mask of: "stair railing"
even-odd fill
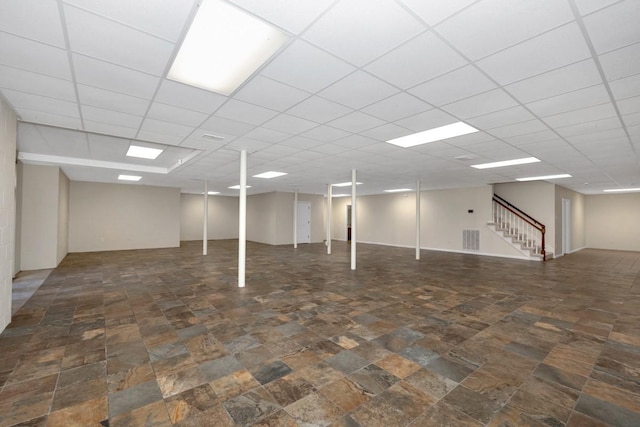
[[[543,261],[546,261],[545,238],[546,226],[499,196],[494,194],[493,197],[493,215],[494,223],[526,248],[530,248],[537,252],[537,244],[538,240],[531,236],[540,236],[539,254],[543,256]]]

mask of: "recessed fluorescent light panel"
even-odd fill
[[[457,122],[451,124],[401,137],[385,141],[388,143],[396,145],[401,147],[406,148],[428,143],[447,139],[472,133],[479,131],[463,122]]]
[[[384,190],[384,192],[392,193],[403,192],[407,192],[414,191],[414,190],[406,188],[402,188],[398,189],[394,189]]]
[[[333,187],[347,187],[352,185],[352,182],[342,182],[344,183],[332,184]],[[362,183],[360,182],[356,182],[356,185],[362,185]]]
[[[475,165],[471,165],[471,167],[478,169],[496,168],[501,167],[519,165],[540,162],[540,160],[534,157],[530,157],[526,158],[523,158],[496,162],[480,164]]]
[[[203,0],[168,74],[169,79],[228,96],[246,80],[279,49],[286,43],[288,36],[277,29],[225,2],[217,0]]]
[[[215,195],[220,194],[220,192],[214,191],[208,191],[208,195]]]
[[[127,181],[138,181],[143,177],[139,176],[127,175],[122,174],[118,176],[118,180]]]
[[[130,145],[130,146],[125,156],[134,157],[148,159],[156,159],[164,150],[160,149],[140,146]]]
[[[238,185],[240,184],[228,187],[230,189],[238,189],[238,190],[240,189],[240,185]],[[244,188],[250,188],[252,187],[248,185]]]
[[[640,188],[624,188],[622,189],[608,189],[602,190],[605,192],[631,192],[640,191]]]
[[[573,177],[569,174],[558,174],[554,175],[550,175],[533,177],[518,178],[515,180],[523,182],[526,181],[547,180],[566,178],[568,178]]]
[[[332,194],[332,198],[348,197],[352,197],[351,196],[350,194]]]
[[[287,175],[287,173],[281,172],[272,171],[268,171],[257,175],[253,175],[254,178],[258,178],[269,179]]]

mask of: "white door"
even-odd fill
[[[570,253],[571,249],[570,240],[571,236],[570,232],[571,226],[571,208],[570,199],[564,199],[563,197],[562,202],[562,249],[563,255]]]
[[[310,232],[311,234],[311,202],[306,201],[302,201],[297,203],[297,243],[311,243]]]

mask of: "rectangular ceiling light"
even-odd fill
[[[394,189],[384,190],[384,192],[392,193],[401,192],[407,192],[414,191],[414,190],[406,188],[401,188],[397,189]]]
[[[496,168],[501,167],[519,165],[531,163],[540,162],[540,160],[534,157],[529,157],[527,158],[523,158],[496,162],[480,164],[475,165],[471,165],[471,167],[478,169]]]
[[[220,194],[220,192],[214,191],[208,191],[208,195],[215,195]]]
[[[602,190],[605,192],[631,192],[640,191],[640,188],[624,188],[622,189],[608,189]]]
[[[281,172],[272,171],[268,171],[257,175],[253,175],[254,178],[260,178],[269,179],[287,175],[287,173]]]
[[[238,185],[240,184],[228,187],[230,189],[235,189],[239,190],[240,189],[240,185]],[[247,185],[246,188],[251,188],[251,186]]]
[[[140,146],[130,145],[130,146],[125,156],[134,157],[148,159],[156,159],[164,150],[160,149]]]
[[[280,48],[284,45],[288,38],[283,32],[225,2],[218,0],[203,0],[168,74],[169,79],[228,96],[247,79]]]
[[[333,187],[347,187],[352,185],[352,182],[342,182],[344,183],[332,184]],[[362,183],[360,182],[356,182],[356,185],[362,185]]]
[[[118,180],[127,181],[138,181],[142,178],[141,176],[137,176],[120,174],[118,177]]]
[[[352,197],[351,196],[350,194],[332,194],[332,198],[348,197]]]
[[[462,122],[457,122],[451,124],[401,137],[385,141],[388,143],[396,145],[401,147],[406,148],[428,143],[447,139],[472,133],[477,132],[477,129]]]
[[[526,181],[547,180],[566,178],[569,178],[573,176],[569,174],[557,174],[555,175],[551,175],[532,177],[518,178],[515,180],[523,182]]]

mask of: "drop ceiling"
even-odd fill
[[[197,8],[198,0],[115,0],[104,2],[85,0],[3,0],[0,4],[0,92],[19,115],[18,151],[25,163],[60,165],[71,180],[117,182],[117,175],[135,170],[144,178],[137,184],[179,187],[184,192],[201,193],[205,179],[211,189],[230,195],[238,193],[227,188],[239,182],[239,150],[248,150],[249,194],[273,191],[325,192],[326,184],[348,181],[357,168],[360,194],[380,193],[387,188],[413,187],[419,178],[423,189],[452,188],[513,181],[521,177],[568,173],[574,177],[555,182],[585,194],[599,194],[605,189],[640,185],[640,3],[636,0],[437,0],[314,0],[228,0],[230,4],[284,31],[290,38],[286,45],[229,97],[170,81],[165,78]],[[395,147],[383,141],[463,120],[481,132],[410,148]],[[157,161],[133,159],[124,156],[130,143],[166,148]],[[469,165],[532,156],[542,159],[540,163],[478,171]],[[264,181],[250,176],[268,171],[284,171],[288,175]]]

